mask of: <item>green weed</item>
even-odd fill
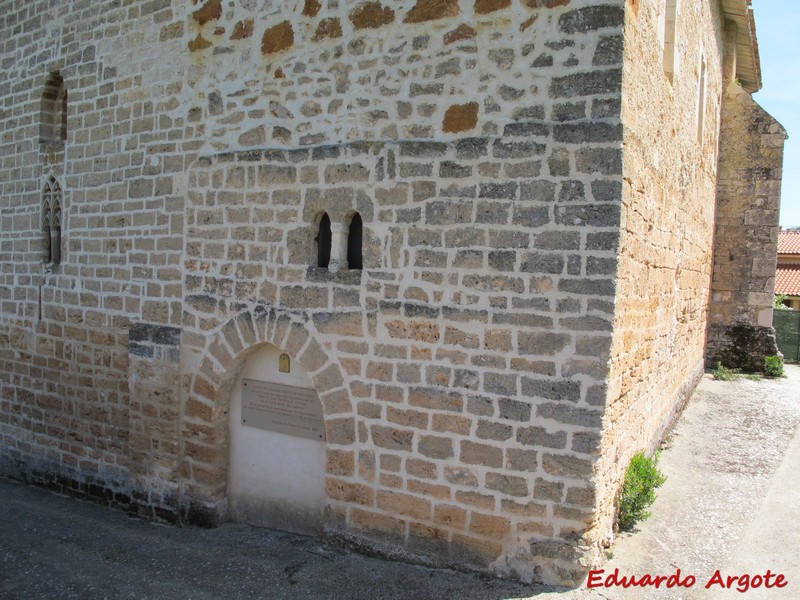
[[[630,531],[638,522],[646,519],[652,515],[647,509],[652,505],[656,498],[655,489],[665,482],[666,478],[657,467],[658,453],[652,458],[646,458],[642,451],[633,456],[626,472],[618,508],[618,523],[620,531]]]
[[[779,355],[765,356],[764,375],[769,378],[777,378],[782,377],[785,375],[783,358]]]
[[[716,368],[712,371],[713,379],[721,381],[733,381],[739,378],[741,373],[740,369],[733,368],[728,368],[724,366],[721,362],[718,362]]]

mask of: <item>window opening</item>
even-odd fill
[[[332,238],[331,231],[331,222],[327,213],[323,213],[319,223],[319,228],[316,240],[317,244],[317,260],[318,267],[324,268],[328,268],[330,262]]]
[[[664,71],[670,82],[672,82],[674,77],[675,69],[676,40],[677,26],[677,0],[666,0],[664,18],[664,34],[663,63]]]
[[[62,194],[60,186],[54,177],[50,177],[46,182],[44,187],[42,201],[43,260],[47,264],[57,265],[61,262],[61,233],[62,211]]]
[[[40,143],[66,142],[67,136],[67,91],[62,77],[58,71],[49,75],[45,83],[41,101],[40,128]]]
[[[698,143],[702,143],[706,108],[706,70],[707,70],[705,57],[701,58],[698,98],[697,134]]]
[[[347,255],[348,269],[361,270],[363,267],[362,244],[363,238],[363,224],[362,219],[359,213],[355,213],[351,219],[348,236]]]

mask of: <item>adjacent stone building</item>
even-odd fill
[[[729,76],[723,88],[722,121],[719,144],[717,210],[711,308],[709,312],[707,366],[713,369],[718,363],[751,371],[763,370],[765,356],[776,355],[778,350],[772,323],[777,251],[780,228],[778,224],[785,130],[753,100],[750,94],[759,88],[748,85],[748,78],[738,78],[740,56],[731,49],[740,47],[744,22],[753,30],[752,14],[736,15],[725,31],[727,48],[725,68]]]
[[[722,225],[756,192],[743,225],[777,226],[776,205],[783,131],[748,96],[760,86],[755,34],[746,0],[700,3],[671,0],[313,0],[2,1],[0,228],[0,472],[106,500],[154,517],[213,525],[226,519],[317,533],[396,556],[532,580],[576,584],[613,537],[615,497],[630,456],[657,444],[704,370],[706,325],[725,328],[734,312],[709,310],[715,218],[718,238],[734,235]],[[727,130],[749,132],[749,156],[728,158]],[[764,155],[763,170],[734,171],[754,153]],[[749,269],[731,270],[716,266],[744,285]],[[734,188],[740,200],[725,203],[723,191]]]

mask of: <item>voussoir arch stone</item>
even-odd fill
[[[330,358],[327,352],[299,316],[267,306],[256,306],[240,312],[209,333],[196,372],[191,376],[185,406],[186,418],[184,426],[184,460],[188,477],[187,491],[190,496],[203,495],[203,505],[212,505],[219,516],[224,516],[227,484],[227,466],[229,447],[228,414],[231,395],[238,373],[254,351],[265,344],[272,344],[288,354],[293,362],[305,370],[319,395],[323,410],[327,445],[347,445],[353,442],[355,425],[352,404],[340,366]],[[204,443],[195,443],[199,437]]]
[[[239,370],[253,350],[266,343],[272,344],[286,353],[307,372],[323,402],[324,416],[352,411],[352,403],[348,403],[347,410],[342,410],[342,402],[337,402],[335,412],[332,406],[326,406],[325,398],[344,386],[344,378],[338,364],[330,360],[327,352],[300,317],[283,311],[256,307],[241,312],[224,323],[210,336],[204,354],[211,354],[218,366],[223,372],[222,377],[208,377],[203,373],[196,373],[194,377],[202,375],[212,382],[216,381],[216,392],[214,400],[223,402],[224,394],[233,383]]]

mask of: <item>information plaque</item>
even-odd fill
[[[242,386],[242,424],[270,431],[319,441],[324,439],[324,422],[321,403],[315,390],[244,378]]]

